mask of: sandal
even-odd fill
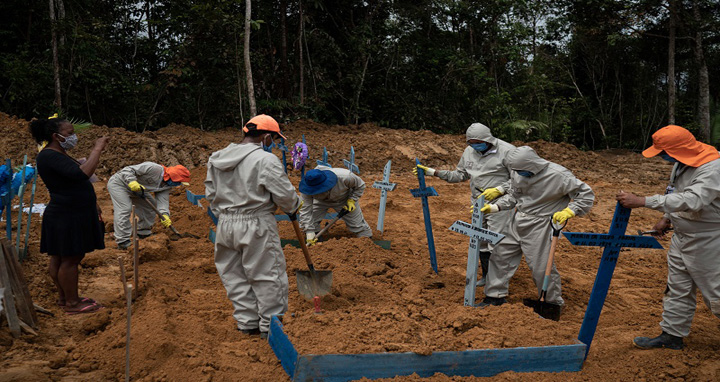
[[[96,301],[90,298],[84,297],[80,297],[79,299],[79,303],[80,302],[96,303]],[[56,302],[57,306],[62,307],[66,306],[66,304],[65,302],[61,303],[59,300]]]
[[[88,302],[80,302],[76,307],[70,307],[66,306],[63,308],[66,314],[71,315],[88,313],[92,313],[97,311],[103,308],[103,306],[93,301],[92,303]]]

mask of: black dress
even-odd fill
[[[57,151],[46,148],[39,153],[36,160],[38,173],[50,192],[50,201],[44,213],[42,222],[40,252],[55,256],[82,256],[97,249],[104,249],[104,228],[100,222],[96,202],[96,195],[88,176],[80,168],[78,162],[66,155]]]

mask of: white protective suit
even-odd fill
[[[513,170],[510,181],[503,186],[507,191],[506,195],[498,199],[496,203],[501,211],[516,208],[508,228],[504,233],[506,237],[495,246],[493,254],[490,259],[485,295],[489,297],[503,298],[508,295],[509,281],[516,271],[523,254],[530,269],[539,295],[542,289],[545,270],[549,253],[552,235],[551,220],[553,214],[568,207],[578,216],[586,214],[593,205],[594,193],[588,185],[578,179],[564,167],[540,158],[531,147],[524,146],[514,149],[506,158],[508,166]],[[547,302],[562,305],[560,274],[553,264],[546,298]],[[524,177],[518,174],[517,170],[532,171],[535,175],[531,177]]]
[[[301,194],[303,204],[301,209],[299,218],[301,227],[304,232],[317,232],[321,231],[320,224],[327,211],[331,208],[338,212],[345,206],[348,199],[353,199],[356,203],[356,207],[354,211],[348,213],[342,217],[349,231],[354,233],[358,237],[372,237],[372,230],[364,219],[359,201],[365,190],[365,183],[361,178],[350,171],[342,168],[332,168],[325,166],[317,166],[316,170],[331,170],[337,177],[337,183],[328,191],[320,194],[312,195]]]
[[[509,180],[511,170],[505,165],[505,159],[510,151],[516,148],[513,145],[497,138],[492,135],[490,129],[481,123],[474,123],[466,130],[466,140],[476,139],[492,144],[492,148],[483,154],[479,153],[468,145],[462,155],[456,169],[452,171],[444,170],[437,170],[435,175],[449,183],[456,183],[470,179],[470,186],[472,197],[471,203],[486,189],[501,186]],[[482,227],[502,234],[511,216],[511,209],[491,214],[485,214]],[[486,242],[481,242],[480,251],[489,251],[493,247]]]
[[[234,307],[234,318],[238,321],[238,329],[247,330],[259,328],[263,332],[269,331],[271,315],[284,314],[288,306],[288,283],[286,264],[274,215],[277,206],[287,213],[294,213],[301,203],[277,156],[263,150],[259,144],[233,144],[212,154],[207,164],[206,195],[211,209],[218,219],[215,248],[215,264],[228,296]]]
[[[140,197],[131,191],[127,185],[131,182],[136,181],[144,187],[146,192],[152,192],[158,209],[161,213],[170,215],[169,206],[169,196],[171,187],[163,181],[164,169],[162,165],[152,162],[145,162],[125,167],[109,178],[107,188],[113,203],[114,234],[117,244],[131,240],[132,230],[130,218],[133,204],[135,206],[135,211],[139,221],[138,230],[138,235],[149,235],[156,216],[154,210]]]
[[[665,213],[665,217],[671,220],[674,230],[667,256],[668,262],[667,290],[664,299],[662,320],[659,325],[666,333],[681,337],[688,337],[696,306],[696,289],[699,288],[705,303],[716,317],[720,318],[720,220],[720,159],[715,159],[696,168],[679,163],[674,166],[670,184],[676,188],[672,194],[651,196],[646,198],[645,206]]]

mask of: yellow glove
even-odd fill
[[[313,232],[306,232],[306,244],[307,246],[311,246],[317,243],[318,239],[316,238],[316,234]]]
[[[499,211],[499,207],[497,205],[493,204],[488,204],[486,203],[479,211],[485,214],[490,213],[494,213]]]
[[[483,191],[481,195],[485,197],[485,200],[490,201],[491,201],[503,195],[504,195],[504,189],[501,187],[498,187],[494,188],[489,188]]]
[[[160,222],[165,228],[169,228],[172,224],[172,222],[168,214],[163,214]]]
[[[355,204],[356,204],[355,200],[352,199],[348,199],[344,208],[348,211],[351,212],[353,212],[356,208]]]
[[[436,170],[432,168],[418,164],[417,166],[412,169],[413,174],[417,176],[417,168],[419,168],[425,171],[425,175],[426,174],[429,176],[434,176],[436,172]]]
[[[145,189],[146,188],[136,181],[133,181],[128,184],[128,186],[132,192],[144,192]]]
[[[317,244],[318,240],[317,238],[309,240],[306,241],[306,245],[309,247],[314,245]]]
[[[569,208],[565,208],[564,210],[560,211],[557,212],[553,214],[553,222],[557,224],[563,224],[569,219],[576,216],[574,212]]]

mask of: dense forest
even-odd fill
[[[308,117],[325,123],[354,124],[370,122],[393,128],[428,129],[438,132],[462,132],[471,122],[483,122],[505,139],[567,141],[587,149],[620,148],[638,149],[647,146],[652,132],[669,123],[681,124],[707,142],[717,143],[720,138],[720,8],[717,0],[498,0],[476,1],[450,0],[271,0],[193,0],[3,0],[0,4],[0,110],[23,118],[44,117],[58,111],[69,117],[136,130],[155,129],[176,121],[206,130],[241,125],[253,112],[271,114],[283,122]]]

